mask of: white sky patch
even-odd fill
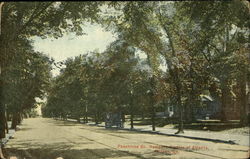
[[[144,59],[148,58],[147,57],[146,53],[144,52],[139,49],[137,49],[136,54],[136,56],[139,56],[139,58]]]
[[[57,62],[62,61],[67,59],[67,58],[76,56],[95,50],[99,50],[99,52],[103,52],[106,49],[107,45],[114,41],[117,37],[110,32],[106,31],[99,25],[93,25],[87,24],[83,29],[84,31],[87,35],[80,36],[76,36],[72,33],[65,35],[61,38],[57,39],[52,38],[42,39],[38,37],[31,38],[34,40],[34,50],[37,51],[42,52],[50,57],[54,58],[56,63]],[[54,76],[58,75],[59,73],[59,69],[55,68],[52,72]]]

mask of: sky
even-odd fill
[[[105,31],[100,25],[96,24],[92,25],[87,23],[83,29],[85,34],[81,36],[77,36],[73,33],[68,34],[58,39],[52,38],[41,39],[40,37],[33,37],[32,40],[34,41],[33,46],[34,46],[34,50],[37,51],[41,52],[51,57],[57,62],[63,61],[67,59],[68,58],[73,57],[92,51],[97,50],[101,52],[105,51],[106,47],[117,38],[116,35],[113,34],[109,31]],[[60,71],[61,70],[53,65],[52,75],[55,76],[59,75]],[[139,57],[142,58],[146,58],[146,54],[140,53],[139,52]],[[165,66],[161,65],[159,69],[166,70]]]
[[[83,29],[85,34],[87,35],[77,36],[72,33],[72,34],[65,35],[62,37],[57,39],[51,38],[42,39],[38,37],[31,38],[34,40],[34,50],[37,51],[42,52],[50,57],[51,57],[57,62],[65,60],[70,57],[74,57],[78,55],[86,53],[90,51],[97,50],[99,50],[99,52],[103,52],[109,44],[115,40],[116,38],[117,37],[110,32],[104,30],[101,26],[96,24],[97,25],[86,24],[86,25]],[[55,67],[52,71],[53,76],[55,76],[59,74],[59,69]]]

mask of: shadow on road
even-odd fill
[[[46,121],[47,123],[52,124],[58,126],[72,126],[81,125],[81,124],[76,122],[70,121],[55,120],[49,120],[51,121]]]
[[[44,145],[43,148],[37,148],[19,149],[7,148],[4,150],[5,156],[8,156],[8,159],[12,156],[14,157],[14,156],[18,159],[56,159],[60,158],[61,159],[89,159],[110,158],[115,158],[113,159],[124,157],[128,157],[132,155],[125,153],[121,151],[117,151],[106,148],[98,149],[73,149],[72,150],[70,146],[61,146],[64,144],[60,144],[60,146],[58,146],[58,145],[54,147],[51,145]]]
[[[21,129],[17,130],[19,131],[29,131],[33,129],[34,128],[23,128]]]
[[[121,130],[121,129],[114,128],[110,128],[106,129],[102,127],[98,129],[98,128],[97,126],[96,130],[90,130],[98,133],[109,133],[124,134],[138,134],[138,132],[134,131]],[[84,127],[79,129],[85,129],[85,130],[88,128]],[[141,134],[144,132],[140,132]]]

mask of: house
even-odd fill
[[[174,106],[170,106],[172,105],[168,106],[167,107],[165,111],[166,117],[173,117],[174,113]]]
[[[206,119],[217,118],[219,113],[221,112],[221,105],[219,101],[220,100],[215,99],[208,95],[204,95],[202,94],[200,95],[201,101],[201,105],[193,107],[193,112],[195,120],[196,119]]]
[[[221,106],[219,100],[215,99],[208,95],[202,95],[204,94],[200,95],[201,100],[201,104],[199,105],[195,105],[193,108],[193,114],[195,119],[205,119],[216,118],[219,113],[221,110]],[[174,117],[177,112],[175,107],[172,105],[168,105],[165,111],[166,117]]]

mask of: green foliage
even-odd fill
[[[7,110],[10,112],[20,112],[26,109],[33,108],[36,101],[35,98],[43,98],[47,89],[51,74],[50,72],[51,68],[50,63],[50,59],[41,53],[35,52],[29,49],[23,49],[23,50],[13,58],[13,63],[10,64],[6,70],[2,73],[1,77],[1,81],[3,81],[2,89],[3,93],[1,101],[3,105],[7,106]]]
[[[230,100],[235,93],[233,88],[239,80],[244,83],[249,79],[249,23],[249,8],[244,1],[180,2],[141,2],[136,2],[18,2],[5,3],[3,7],[2,22],[0,39],[1,67],[1,86],[6,92],[3,97],[4,101],[10,110],[20,110],[32,107],[35,102],[35,97],[42,97],[47,89],[48,84],[51,83],[48,93],[47,105],[43,107],[43,111],[46,116],[67,117],[67,115],[78,118],[87,113],[93,116],[108,111],[119,109],[127,113],[133,108],[136,113],[142,111],[150,112],[152,108],[161,109],[165,103],[172,103],[181,112],[189,112],[193,106],[201,103],[200,95],[204,92],[208,92],[214,97],[223,101],[223,94],[231,94]],[[117,34],[119,38],[108,46],[104,53],[92,52],[69,59],[63,63],[66,67],[61,70],[61,74],[49,82],[49,72],[52,62],[42,54],[32,51],[30,37],[34,36],[59,38],[68,32],[74,32],[78,35],[84,35],[83,25],[86,21],[94,23],[100,23],[107,29]],[[146,61],[136,56],[139,51],[146,54]],[[162,71],[159,66],[165,64],[166,70]],[[236,95],[238,99],[241,95]],[[106,13],[103,8],[107,9]]]

